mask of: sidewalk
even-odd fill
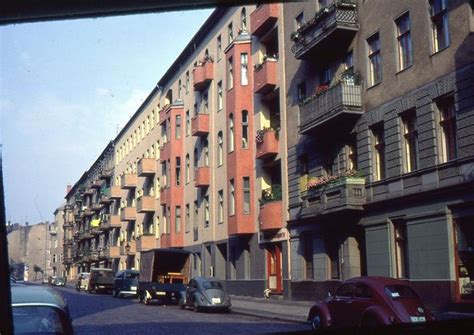
[[[232,312],[234,313],[259,317],[283,321],[289,322],[306,323],[306,319],[310,308],[314,303],[309,301],[296,301],[271,299],[258,298],[242,296],[231,296],[232,304]]]

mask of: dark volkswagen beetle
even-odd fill
[[[371,327],[401,324],[420,324],[434,319],[431,313],[424,305],[416,293],[406,282],[392,278],[367,276],[349,279],[339,285],[334,296],[329,297],[323,302],[317,302],[309,311],[308,318],[315,332],[328,327]]]
[[[122,297],[126,295],[137,296],[138,290],[137,292],[139,281],[139,272],[135,270],[121,270],[123,271],[118,271],[114,279],[114,284],[113,297]]]
[[[179,306],[184,309],[186,307],[192,307],[195,312],[202,310],[218,310],[230,312],[231,306],[231,301],[230,296],[226,293],[223,285],[220,280],[213,278],[196,277],[191,279],[188,286],[182,296],[179,302]]]
[[[73,334],[72,322],[66,302],[58,292],[50,288],[38,286],[16,285],[12,285],[11,289],[12,297],[12,307],[13,321],[15,334]]]

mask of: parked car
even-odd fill
[[[334,296],[330,296],[323,302],[317,302],[310,310],[307,319],[316,333],[328,327],[340,328],[349,327],[372,327],[414,323],[419,324],[434,320],[430,311],[425,307],[417,294],[406,282],[392,278],[367,276],[349,279],[339,285]]]
[[[58,277],[60,276],[53,278],[51,284],[53,286],[63,286],[64,288],[66,281],[65,283],[65,278],[63,277]]]
[[[89,278],[90,274],[89,272],[82,272],[77,276],[76,285],[76,289],[79,293],[82,290],[88,291]]]
[[[70,316],[68,307],[61,295],[50,288],[38,286],[20,285],[14,284],[11,289],[13,322],[15,334],[73,334],[72,320]]]
[[[220,280],[213,278],[196,277],[190,280],[185,292],[183,292],[178,305],[183,309],[190,306],[196,312],[203,310],[218,310],[230,312],[231,308],[231,301],[230,297],[225,290],[223,284]]]
[[[118,271],[114,279],[114,286],[113,293],[114,297],[121,297],[127,295],[136,296],[138,291],[139,277],[139,272],[135,270],[124,270],[122,271]]]
[[[88,285],[87,292],[92,293],[104,292],[111,293],[113,289],[114,283],[114,274],[115,274],[113,270],[108,268],[91,268],[90,273]]]

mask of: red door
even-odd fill
[[[267,278],[268,288],[274,293],[282,293],[282,269],[281,250],[281,246],[278,242],[278,244],[274,244],[270,245],[267,249],[267,266],[268,274]]]

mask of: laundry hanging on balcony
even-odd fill
[[[90,226],[93,227],[99,227],[100,225],[101,220],[99,219],[95,219],[91,220]]]

